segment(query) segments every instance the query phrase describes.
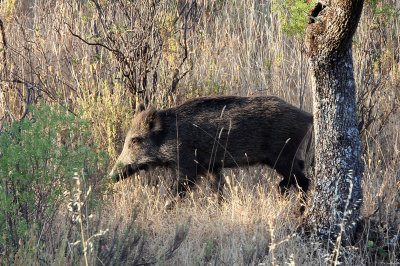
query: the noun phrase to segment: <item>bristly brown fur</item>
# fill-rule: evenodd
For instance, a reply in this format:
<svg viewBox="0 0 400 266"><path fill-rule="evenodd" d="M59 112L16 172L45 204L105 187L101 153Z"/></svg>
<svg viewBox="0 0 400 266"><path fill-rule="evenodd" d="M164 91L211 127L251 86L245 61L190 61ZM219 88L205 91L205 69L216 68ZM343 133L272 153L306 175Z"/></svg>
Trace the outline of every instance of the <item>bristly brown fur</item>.
<svg viewBox="0 0 400 266"><path fill-rule="evenodd" d="M188 187L193 186L199 176L208 176L215 190L221 193L224 182L221 172L222 168L227 168L260 164L265 164L275 169L284 178L280 185L282 191L286 190L289 186L298 184L300 188L306 192L310 183L303 173L304 162L300 158L300 150L312 123L312 115L297 108L274 96L262 97L250 97L221 96L217 97L203 97L190 100L176 107L158 111L152 108L137 113L133 120L132 125L126 137L124 148L111 174L116 174L117 165L122 164L124 168L122 173L124 177L141 169L146 169L153 166L166 166L176 170L179 180L178 191L183 195Z"/></svg>

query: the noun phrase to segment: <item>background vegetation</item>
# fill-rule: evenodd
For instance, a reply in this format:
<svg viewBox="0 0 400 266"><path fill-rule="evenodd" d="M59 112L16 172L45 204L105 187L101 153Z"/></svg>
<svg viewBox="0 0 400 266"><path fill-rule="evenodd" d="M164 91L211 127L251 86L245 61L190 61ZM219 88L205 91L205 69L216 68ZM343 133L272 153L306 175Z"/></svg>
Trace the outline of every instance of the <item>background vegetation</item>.
<svg viewBox="0 0 400 266"><path fill-rule="evenodd" d="M274 172L261 167L227 170L226 200L220 207L204 183L171 211L164 206L169 196L164 184L173 176L161 169L115 184L107 183L107 172L121 149L123 138L138 102L165 108L201 95L277 95L307 111L312 109L307 63L302 36L308 5L289 0L257 1L180 1L106 1L19 1L8 0L0 2L0 167L0 232L0 264L144 264L148 263L173 264L322 264L328 259L321 250L327 250L328 246L295 233L302 218L298 215L299 197L296 192L282 198L276 190L279 179ZM358 95L360 124L365 172L363 181L364 201L359 237L355 243L343 250L343 261L348 264L399 263L400 197L399 107L400 85L400 3L395 0L368 0L353 43L353 52Z"/></svg>

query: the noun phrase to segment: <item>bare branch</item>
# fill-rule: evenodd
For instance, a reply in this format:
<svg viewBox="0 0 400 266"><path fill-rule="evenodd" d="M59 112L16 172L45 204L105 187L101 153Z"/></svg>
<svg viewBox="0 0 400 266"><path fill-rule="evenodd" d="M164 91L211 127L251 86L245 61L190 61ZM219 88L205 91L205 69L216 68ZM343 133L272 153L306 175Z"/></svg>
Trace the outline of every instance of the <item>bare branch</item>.
<svg viewBox="0 0 400 266"><path fill-rule="evenodd" d="M2 79L6 79L7 75L7 69L8 69L7 65L7 61L6 54L7 44L5 32L3 21L0 18L0 31L2 39L2 45L3 63L3 72Z"/></svg>
<svg viewBox="0 0 400 266"><path fill-rule="evenodd" d="M67 27L68 25L68 30L70 31L71 35L77 38L86 44L92 46L100 46L116 54L122 54L117 50L113 49L109 47L108 46L98 42L90 42L86 40L79 35L74 33L72 30L70 25L66 23Z"/></svg>

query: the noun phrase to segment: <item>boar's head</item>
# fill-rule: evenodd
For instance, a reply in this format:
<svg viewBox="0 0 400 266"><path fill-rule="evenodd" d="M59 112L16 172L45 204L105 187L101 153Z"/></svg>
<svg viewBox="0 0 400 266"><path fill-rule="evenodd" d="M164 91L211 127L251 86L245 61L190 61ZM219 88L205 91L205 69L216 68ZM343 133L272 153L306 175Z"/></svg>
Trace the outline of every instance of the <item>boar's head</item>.
<svg viewBox="0 0 400 266"><path fill-rule="evenodd" d="M162 129L161 121L158 113L156 109L152 107L146 110L141 104L136 113L126 137L122 151L115 164L110 174L112 178L118 181L131 175L140 170L145 170L150 167L159 163L159 141Z"/></svg>

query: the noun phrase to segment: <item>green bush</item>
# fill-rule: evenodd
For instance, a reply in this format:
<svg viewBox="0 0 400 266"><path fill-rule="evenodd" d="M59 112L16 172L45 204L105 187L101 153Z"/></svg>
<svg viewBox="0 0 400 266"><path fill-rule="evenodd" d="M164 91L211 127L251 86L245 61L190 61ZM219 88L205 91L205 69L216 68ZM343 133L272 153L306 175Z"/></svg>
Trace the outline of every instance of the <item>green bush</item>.
<svg viewBox="0 0 400 266"><path fill-rule="evenodd" d="M305 32L307 17L314 4L313 0L309 2L302 0L281 0L273 3L274 9L278 11L281 22L282 28L283 31L290 35L302 38Z"/></svg>
<svg viewBox="0 0 400 266"><path fill-rule="evenodd" d="M9 258L32 237L32 233L36 235L39 244L44 229L49 227L64 199L64 194L72 189L74 172L78 171L84 173L84 178L99 180L106 170L107 155L96 147L91 140L90 125L85 121L76 117L63 107L51 107L42 103L35 106L29 106L30 117L14 122L7 126L0 136L0 230L1 234L0 243L0 253Z"/></svg>

